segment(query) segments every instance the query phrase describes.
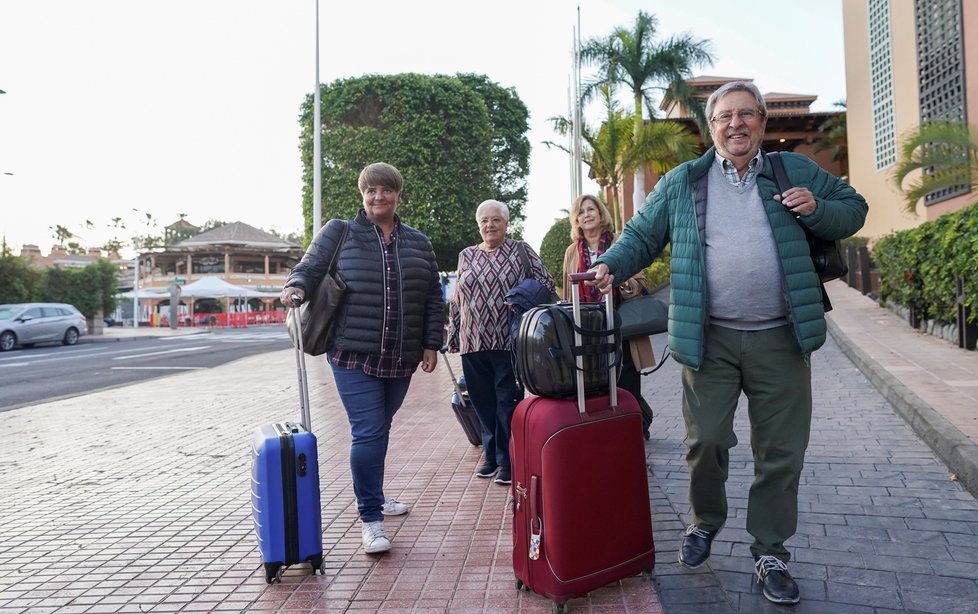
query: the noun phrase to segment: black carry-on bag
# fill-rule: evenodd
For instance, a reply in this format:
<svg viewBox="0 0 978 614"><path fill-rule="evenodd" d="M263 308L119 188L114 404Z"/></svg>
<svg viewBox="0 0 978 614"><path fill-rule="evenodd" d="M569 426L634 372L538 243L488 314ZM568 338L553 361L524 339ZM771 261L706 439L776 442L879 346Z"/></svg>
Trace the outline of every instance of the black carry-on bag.
<svg viewBox="0 0 978 614"><path fill-rule="evenodd" d="M295 322L296 360L300 401L300 421L271 423L257 427L253 437L252 460L252 506L254 526L268 583L281 580L281 575L286 566L309 562L313 572L325 573L322 540L320 485L317 440L311 429L309 398L299 308L295 307L291 320Z"/></svg>
<svg viewBox="0 0 978 614"><path fill-rule="evenodd" d="M454 415L462 428L470 444L476 446L482 446L482 428L481 423L475 411L474 406L466 390L462 389L460 382L465 382L456 378L447 356L447 347L442 347L441 352L443 356L443 360L448 370L454 389L451 403Z"/></svg>

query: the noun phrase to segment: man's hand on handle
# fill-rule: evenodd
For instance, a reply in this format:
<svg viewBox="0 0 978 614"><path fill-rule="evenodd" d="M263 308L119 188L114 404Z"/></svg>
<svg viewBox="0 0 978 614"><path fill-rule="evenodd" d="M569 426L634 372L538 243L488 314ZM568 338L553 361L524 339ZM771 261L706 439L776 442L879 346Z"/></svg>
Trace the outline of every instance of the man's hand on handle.
<svg viewBox="0 0 978 614"><path fill-rule="evenodd" d="M602 294L607 294L613 289L614 275L610 274L609 269L605 264L601 263L591 268L588 272L594 272L596 277L592 280L584 282L586 285L598 288Z"/></svg>

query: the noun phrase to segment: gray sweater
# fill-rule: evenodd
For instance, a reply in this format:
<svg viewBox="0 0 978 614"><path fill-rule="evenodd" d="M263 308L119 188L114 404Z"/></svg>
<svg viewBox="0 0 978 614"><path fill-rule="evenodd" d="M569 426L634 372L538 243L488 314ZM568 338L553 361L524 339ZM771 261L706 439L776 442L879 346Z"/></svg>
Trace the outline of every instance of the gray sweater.
<svg viewBox="0 0 978 614"><path fill-rule="evenodd" d="M780 267L780 262L771 227L761 201L755 180L742 187L733 186L723 174L718 163L714 163L709 171L705 227L705 256L709 303L710 324L741 330L762 330L787 324L787 306Z"/></svg>

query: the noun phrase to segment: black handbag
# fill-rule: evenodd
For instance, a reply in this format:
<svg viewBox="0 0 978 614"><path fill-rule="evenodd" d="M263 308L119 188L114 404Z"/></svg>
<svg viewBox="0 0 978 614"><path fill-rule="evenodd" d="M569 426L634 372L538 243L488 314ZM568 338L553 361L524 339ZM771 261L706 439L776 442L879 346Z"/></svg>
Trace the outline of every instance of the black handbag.
<svg viewBox="0 0 978 614"><path fill-rule="evenodd" d="M323 355L332 345L335 337L333 321L346 289L346 284L335 272L335 265L346 238L350 223L344 220L342 233L330 261L326 273L311 297L306 297L299 310L301 319L302 347L305 353L314 356ZM290 310L287 315L288 332L291 339L296 344L293 329L295 328L292 322L294 310Z"/></svg>
<svg viewBox="0 0 978 614"><path fill-rule="evenodd" d="M809 245L810 253L815 270L822 285L823 304L825 312L831 311L832 307L824 287L825 282L841 278L848 273L848 267L843 255L840 241L823 239L816 236L803 224L798 222L804 231ZM788 178L779 152L768 153L768 158L771 162L779 192L783 194L789 188L793 187Z"/></svg>
<svg viewBox="0 0 978 614"><path fill-rule="evenodd" d="M666 332L668 327L668 307L665 302L649 294L643 294L623 301L617 312L620 319L620 330L622 339L626 340L638 337L646 337L650 335Z"/></svg>

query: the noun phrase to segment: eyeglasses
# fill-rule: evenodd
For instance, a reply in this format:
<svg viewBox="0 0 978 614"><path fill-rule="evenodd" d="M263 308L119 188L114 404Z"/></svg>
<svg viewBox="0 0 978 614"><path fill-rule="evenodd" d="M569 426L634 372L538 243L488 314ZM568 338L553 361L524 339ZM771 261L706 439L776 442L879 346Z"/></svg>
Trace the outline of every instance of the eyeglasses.
<svg viewBox="0 0 978 614"><path fill-rule="evenodd" d="M765 115L758 110L750 109L743 109L735 112L729 111L722 112L712 117L710 121L718 124L725 125L730 123L735 115L744 123L749 123Z"/></svg>

